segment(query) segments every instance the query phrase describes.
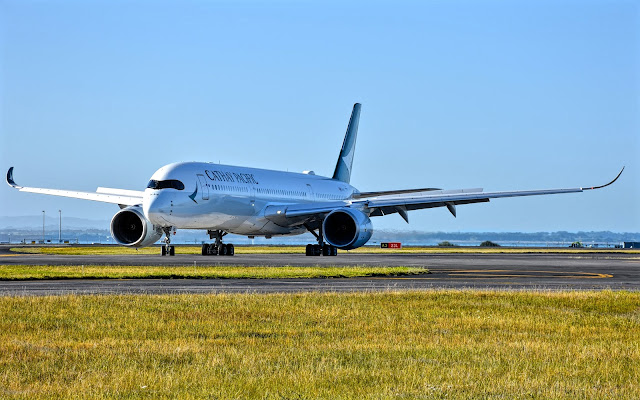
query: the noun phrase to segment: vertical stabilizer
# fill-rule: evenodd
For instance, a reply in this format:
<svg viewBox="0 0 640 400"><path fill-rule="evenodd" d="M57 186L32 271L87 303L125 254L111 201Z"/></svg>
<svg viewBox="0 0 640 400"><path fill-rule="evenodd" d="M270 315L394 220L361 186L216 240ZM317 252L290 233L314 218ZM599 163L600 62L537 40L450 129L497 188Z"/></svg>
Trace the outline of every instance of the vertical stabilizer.
<svg viewBox="0 0 640 400"><path fill-rule="evenodd" d="M358 128L361 104L359 103L354 104L353 109L340 153L333 176L333 179L339 180L348 183L350 182L350 178L354 154Z"/></svg>

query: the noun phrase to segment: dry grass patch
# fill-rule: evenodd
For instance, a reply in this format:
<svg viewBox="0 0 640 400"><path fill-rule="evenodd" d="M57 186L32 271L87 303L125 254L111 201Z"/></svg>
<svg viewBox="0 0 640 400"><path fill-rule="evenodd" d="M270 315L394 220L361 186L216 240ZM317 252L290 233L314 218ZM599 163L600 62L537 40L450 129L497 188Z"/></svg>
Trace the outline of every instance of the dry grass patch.
<svg viewBox="0 0 640 400"><path fill-rule="evenodd" d="M101 296L0 297L0 397L32 399L57 398L285 398L308 399L463 398L539 398L548 399L607 398L640 399L640 294L624 292L521 293L509 292L435 291L427 292L359 294L329 294Z"/></svg>

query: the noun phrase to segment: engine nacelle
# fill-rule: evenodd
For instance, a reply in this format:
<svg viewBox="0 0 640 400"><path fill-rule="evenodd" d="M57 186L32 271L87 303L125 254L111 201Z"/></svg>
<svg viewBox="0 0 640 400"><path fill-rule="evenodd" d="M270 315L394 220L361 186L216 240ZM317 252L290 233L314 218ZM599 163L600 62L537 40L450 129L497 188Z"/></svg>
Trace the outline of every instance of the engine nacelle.
<svg viewBox="0 0 640 400"><path fill-rule="evenodd" d="M323 230L324 238L329 244L344 250L354 249L362 246L371 238L373 231L371 222L368 216L359 210L348 208L342 208L333 211L327 215L323 222Z"/></svg>
<svg viewBox="0 0 640 400"><path fill-rule="evenodd" d="M111 236L121 245L137 247L143 247L152 245L162 237L162 230L154 226L144 215L142 209L138 206L134 206L123 209L114 215L111 221Z"/></svg>

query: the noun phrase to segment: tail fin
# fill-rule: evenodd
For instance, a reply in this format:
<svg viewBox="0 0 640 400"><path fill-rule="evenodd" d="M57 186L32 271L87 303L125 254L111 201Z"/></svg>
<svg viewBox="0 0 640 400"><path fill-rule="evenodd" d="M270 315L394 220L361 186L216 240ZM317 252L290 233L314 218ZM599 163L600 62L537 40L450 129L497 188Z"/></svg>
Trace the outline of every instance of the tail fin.
<svg viewBox="0 0 640 400"><path fill-rule="evenodd" d="M333 176L333 179L342 181L348 183L350 182L351 171L355 149L360 114L361 104L355 102L346 133Z"/></svg>

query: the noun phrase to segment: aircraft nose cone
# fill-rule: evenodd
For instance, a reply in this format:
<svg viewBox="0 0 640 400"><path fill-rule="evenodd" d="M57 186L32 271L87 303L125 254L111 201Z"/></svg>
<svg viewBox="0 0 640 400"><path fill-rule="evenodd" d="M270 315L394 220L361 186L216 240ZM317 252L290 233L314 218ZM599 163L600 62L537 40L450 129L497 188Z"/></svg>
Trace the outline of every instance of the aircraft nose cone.
<svg viewBox="0 0 640 400"><path fill-rule="evenodd" d="M166 196L162 196L161 194L150 194L145 200L143 204L143 211L146 217L149 221L155 225L161 226L166 225L167 222L164 216L167 216L171 211L170 202L166 200Z"/></svg>

